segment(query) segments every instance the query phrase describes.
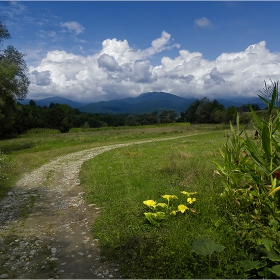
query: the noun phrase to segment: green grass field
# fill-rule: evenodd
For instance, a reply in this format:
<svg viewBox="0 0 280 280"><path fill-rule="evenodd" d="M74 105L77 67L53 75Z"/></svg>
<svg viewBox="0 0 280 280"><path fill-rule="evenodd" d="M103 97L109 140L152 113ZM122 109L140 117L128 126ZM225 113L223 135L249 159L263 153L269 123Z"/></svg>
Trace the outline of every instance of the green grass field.
<svg viewBox="0 0 280 280"><path fill-rule="evenodd" d="M48 129L45 134L43 129L38 133L30 132L13 139L4 140L0 140L0 149L1 153L0 168L0 198L6 194L11 186L23 173L31 170L51 160L58 156L73 152L106 145L156 138L195 133L202 131L209 130L225 129L226 126L222 125L198 126L191 126L188 124L178 124L163 126L165 125L133 128L113 128L110 130L109 128L97 129L95 131L61 134L50 134Z"/></svg>
<svg viewBox="0 0 280 280"><path fill-rule="evenodd" d="M102 130L81 133L53 134L40 135L36 134L29 134L13 139L0 141L1 159L1 196L5 195L13 183L25 172L31 170L56 157L68 153L100 146L149 139L156 139L173 136L182 136L178 139L137 144L115 149L99 155L83 164L80 174L81 182L85 189L85 199L101 208L101 214L92 226L93 237L98 238L104 259L112 259L120 263L122 278L272 278L276 275L267 269L258 270L265 265L257 259L254 242L265 232L272 234L271 229L255 220L250 213L240 209L235 200L223 195L225 179L216 172L215 162L222 164L223 159L220 153L231 134L229 126L203 125L177 125L172 126L150 127L142 127L135 129ZM143 201L152 200L158 203L168 203L162 195L177 195L168 204L168 208L161 209L163 220L154 218L155 211L146 206ZM190 208L183 213L179 211L174 215L170 215L171 210L177 209L180 204L186 205ZM181 192L197 192L191 196L197 199L192 203L188 202L187 196ZM144 213L153 212L151 220L146 219Z"/></svg>
<svg viewBox="0 0 280 280"><path fill-rule="evenodd" d="M87 193L86 198L89 203L95 203L102 208L101 215L92 228L93 234L99 239L105 258L114 258L119 261L122 266L122 273L125 278L228 278L243 277L234 266L236 259L235 248L232 238L232 234L227 227L217 228L222 219L219 204L219 196L224 188L218 176L214 174L215 166L212 160L221 161L219 149L225 139L225 131L216 131L197 135L191 135L175 140L136 145L111 151L85 163L80 176ZM180 191L197 192L197 200L193 206L197 213L178 214L158 226L150 225L143 213L147 210L142 201L151 199L161 202L165 202L161 195L172 194L177 196L179 201L183 203L186 199ZM211 262L211 269L209 270L207 257L198 255L192 251L192 243L199 238L208 238L226 247L224 251L213 255ZM231 264L225 273L224 267Z"/></svg>

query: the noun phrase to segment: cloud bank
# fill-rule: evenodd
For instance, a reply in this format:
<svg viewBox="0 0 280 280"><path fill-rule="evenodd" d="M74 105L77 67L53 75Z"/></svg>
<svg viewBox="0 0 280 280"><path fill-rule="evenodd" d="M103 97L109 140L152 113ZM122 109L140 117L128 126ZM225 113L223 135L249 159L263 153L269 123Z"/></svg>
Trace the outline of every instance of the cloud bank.
<svg viewBox="0 0 280 280"><path fill-rule="evenodd" d="M266 47L266 42L264 41L248 46L245 50L233 53L223 53L214 60L204 59L202 53L180 49L179 44L173 44L171 35L163 31L160 37L152 41L149 48L143 50L131 48L127 40L107 39L102 42L102 49L96 54L89 56L78 55L61 50L49 51L44 59L36 66L30 67L29 77L31 81L28 98L36 99L51 96L62 96L74 100L88 102L94 102L130 96L134 97L144 92L155 91L169 92L186 98L190 97L201 98L205 96L212 98L222 98L244 96L256 96L263 87L264 80L278 80L280 75L280 54L270 52ZM167 56L163 56L159 65L152 65L150 60L153 56L171 48L179 48L177 57L173 58ZM78 25L67 23L66 28L70 29L77 34L84 31Z"/></svg>

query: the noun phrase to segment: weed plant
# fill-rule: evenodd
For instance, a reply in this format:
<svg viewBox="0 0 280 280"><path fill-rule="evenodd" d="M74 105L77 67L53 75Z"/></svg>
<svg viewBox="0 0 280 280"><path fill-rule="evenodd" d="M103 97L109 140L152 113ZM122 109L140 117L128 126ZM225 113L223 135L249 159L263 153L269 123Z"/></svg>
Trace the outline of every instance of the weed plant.
<svg viewBox="0 0 280 280"><path fill-rule="evenodd" d="M87 193L86 199L102 208L101 214L91 229L95 237L99 239L103 254L106 259L113 258L121 264L123 278L242 278L246 275L243 269L235 264L239 261L246 259L246 255L240 246L242 240L225 218L225 214L221 212L222 202L220 194L223 190L220 178L214 171L215 167L212 159L220 160L219 148L226 138L224 132L216 131L190 136L176 140L136 145L107 152L84 164L80 176ZM152 200L161 201L162 195L170 194L179 196L181 191L196 192L195 212L188 211L181 215L172 216L158 225L153 225L146 219L144 214L147 210L147 206L142 201ZM224 250L215 250L208 255L200 254L198 250L194 250L193 245L197 240L209 241L220 246Z"/></svg>
<svg viewBox="0 0 280 280"><path fill-rule="evenodd" d="M222 153L224 161L223 165L217 164L218 170L220 171L223 178L225 189L222 194L224 198L224 205L230 205L231 211L225 209L227 219L241 236L246 249L247 259L241 260L239 265L246 271L248 277L253 278L271 278L280 277L280 248L279 244L280 238L279 230L280 226L280 211L279 206L280 198L279 194L280 186L280 148L279 144L280 114L279 108L275 107L276 99L278 95L278 85L276 82L272 91L271 100L267 100L260 96L260 98L267 104L267 108L266 114L258 115L251 109L255 131L255 138L249 137L246 127L242 129L239 125L239 119L237 116L237 126L235 130L231 125L232 135L228 140Z"/></svg>

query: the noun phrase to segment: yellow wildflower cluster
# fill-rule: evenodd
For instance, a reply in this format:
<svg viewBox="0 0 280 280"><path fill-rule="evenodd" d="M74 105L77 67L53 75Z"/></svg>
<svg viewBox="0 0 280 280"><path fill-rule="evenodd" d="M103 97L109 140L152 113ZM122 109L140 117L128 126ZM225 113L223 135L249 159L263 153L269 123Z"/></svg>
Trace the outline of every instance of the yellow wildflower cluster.
<svg viewBox="0 0 280 280"><path fill-rule="evenodd" d="M170 201L173 199L178 199L177 195L172 195L166 194L161 197L167 200L167 204L161 202L157 203L156 201L152 200L146 200L142 202L152 210L152 212L145 212L144 214L147 219L152 223L154 223L156 219L157 221L162 220L166 218L167 218L167 214L174 215L175 215L179 212L183 214L188 210L195 213L195 209L191 208L190 208L184 204L179 204L175 210L173 205L170 205ZM196 197L189 197L198 193L196 192L190 192L182 191L181 193L187 196L187 202L188 204L192 204L196 201ZM157 211L157 207L163 208L165 209L165 213L160 211Z"/></svg>

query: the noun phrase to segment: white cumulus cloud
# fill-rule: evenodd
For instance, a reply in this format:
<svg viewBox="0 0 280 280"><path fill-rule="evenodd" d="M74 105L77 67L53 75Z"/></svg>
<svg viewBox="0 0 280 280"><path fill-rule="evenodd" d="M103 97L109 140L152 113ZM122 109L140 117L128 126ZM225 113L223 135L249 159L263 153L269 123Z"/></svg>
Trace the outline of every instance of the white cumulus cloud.
<svg viewBox="0 0 280 280"><path fill-rule="evenodd" d="M278 80L280 75L280 54L269 52L264 41L251 45L243 50L233 53L223 53L214 60L204 59L202 53L189 51L182 49L178 51L178 55L174 58L163 56L159 65L152 65L149 58L162 51L175 46L171 44L171 35L163 31L160 37L152 41L150 47L144 50L131 48L127 40L107 39L103 41L101 50L97 54L86 56L78 55L61 50L49 51L44 59L36 66L30 67L30 92L28 98L34 99L49 96L62 96L79 101L94 102L116 98L122 98L130 96L134 97L144 92L153 91L161 91L176 94L180 96L200 98L206 96L210 98L224 98L232 96L256 96L259 90L263 88L263 80Z"/></svg>

